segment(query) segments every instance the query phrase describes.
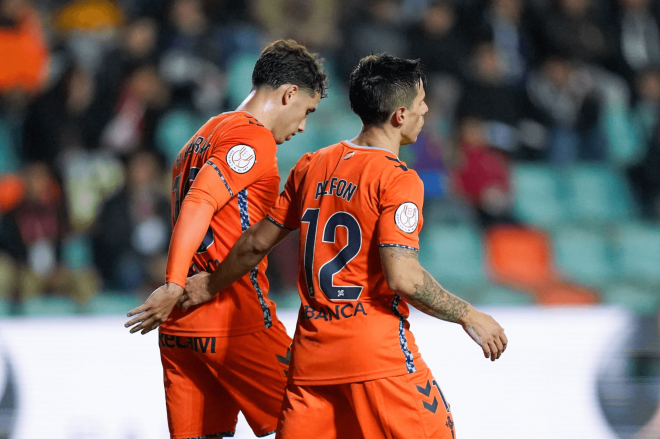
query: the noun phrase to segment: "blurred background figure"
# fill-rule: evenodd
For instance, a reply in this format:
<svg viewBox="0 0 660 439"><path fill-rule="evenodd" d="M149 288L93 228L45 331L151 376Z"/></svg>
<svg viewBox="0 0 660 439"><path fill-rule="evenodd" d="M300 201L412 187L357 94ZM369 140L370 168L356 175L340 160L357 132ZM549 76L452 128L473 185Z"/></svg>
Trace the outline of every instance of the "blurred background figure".
<svg viewBox="0 0 660 439"><path fill-rule="evenodd" d="M103 277L105 288L122 292L141 292L147 294L162 283L162 275L164 271L171 232L170 202L164 189L168 180L155 156L146 152L139 152L128 160L126 185L101 205L93 232L94 258Z"/></svg>

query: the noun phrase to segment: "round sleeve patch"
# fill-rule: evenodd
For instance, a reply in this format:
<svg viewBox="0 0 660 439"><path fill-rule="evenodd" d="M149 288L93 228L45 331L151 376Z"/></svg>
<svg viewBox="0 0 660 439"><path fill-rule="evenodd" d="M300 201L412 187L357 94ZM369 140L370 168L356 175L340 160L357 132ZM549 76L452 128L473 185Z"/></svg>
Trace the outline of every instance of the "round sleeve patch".
<svg viewBox="0 0 660 439"><path fill-rule="evenodd" d="M232 170L240 174L246 173L253 167L256 162L256 152L251 146L245 145L236 145L229 150L226 157L227 163Z"/></svg>
<svg viewBox="0 0 660 439"><path fill-rule="evenodd" d="M410 202L405 202L400 205L397 209L395 213L395 222L398 228L407 233L411 233L415 231L417 227L419 220L419 209L414 203Z"/></svg>

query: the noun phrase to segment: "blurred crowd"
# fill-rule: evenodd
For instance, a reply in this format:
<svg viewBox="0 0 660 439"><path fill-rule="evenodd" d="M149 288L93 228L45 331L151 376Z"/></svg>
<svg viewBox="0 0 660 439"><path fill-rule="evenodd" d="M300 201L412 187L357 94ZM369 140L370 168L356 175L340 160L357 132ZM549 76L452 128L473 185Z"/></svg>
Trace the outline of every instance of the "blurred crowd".
<svg viewBox="0 0 660 439"><path fill-rule="evenodd" d="M531 162L559 168L585 162L607 164L625 176L641 219L658 222L660 215L660 3L649 0L300 0L0 0L0 296L18 303L42 294L64 294L83 304L98 291L146 294L162 283L170 233L170 166L177 152L208 117L235 108L249 90L252 65L267 41L292 37L323 56L330 75L330 95L310 118L307 133L280 147L280 171L283 178L300 154L358 134L359 120L351 115L346 96L346 78L361 56L381 51L423 61L429 78L427 125L414 148L406 149L401 157L425 180L427 224L455 213L471 217L481 227L522 222L513 209L514 189L511 175L514 164ZM275 264L269 273L276 287L291 287L292 267Z"/></svg>

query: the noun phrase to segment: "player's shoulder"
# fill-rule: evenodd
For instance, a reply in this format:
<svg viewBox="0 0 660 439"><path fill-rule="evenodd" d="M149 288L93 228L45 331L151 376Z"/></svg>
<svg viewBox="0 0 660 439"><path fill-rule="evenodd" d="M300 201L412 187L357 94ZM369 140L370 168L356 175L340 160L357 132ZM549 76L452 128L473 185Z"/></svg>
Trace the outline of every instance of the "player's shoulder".
<svg viewBox="0 0 660 439"><path fill-rule="evenodd" d="M389 192L396 193L416 193L423 194L424 190L424 186L422 181L417 172L411 168L405 163L392 154L387 154L380 157L376 167L381 169L380 176L379 174L381 195L385 194Z"/></svg>
<svg viewBox="0 0 660 439"><path fill-rule="evenodd" d="M386 183L396 183L406 182L409 184L415 184L422 181L417 173L417 172L392 153L386 153L380 154L374 159L374 166L370 166L369 169L373 172L378 173L378 177Z"/></svg>
<svg viewBox="0 0 660 439"><path fill-rule="evenodd" d="M301 170L305 169L309 169L311 165L320 164L319 161L325 161L338 154L341 154L342 151L340 142L336 144L330 145L319 149L315 151L304 154L298 161L295 168Z"/></svg>
<svg viewBox="0 0 660 439"><path fill-rule="evenodd" d="M259 149L265 148L272 149L276 149L276 143L271 131L250 113L243 111L234 111L216 116L215 120L216 127L213 134L216 138L218 145L227 145L243 143Z"/></svg>

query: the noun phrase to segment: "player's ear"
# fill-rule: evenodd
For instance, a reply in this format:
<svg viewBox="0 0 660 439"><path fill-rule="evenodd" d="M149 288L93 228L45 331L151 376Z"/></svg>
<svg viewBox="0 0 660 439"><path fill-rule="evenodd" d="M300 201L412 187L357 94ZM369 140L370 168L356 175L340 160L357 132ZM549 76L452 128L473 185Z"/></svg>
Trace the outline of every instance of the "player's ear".
<svg viewBox="0 0 660 439"><path fill-rule="evenodd" d="M287 105L292 102L291 101L297 94L299 90L298 86L296 85L287 85L285 89L284 93L282 97L282 103L283 105Z"/></svg>
<svg viewBox="0 0 660 439"><path fill-rule="evenodd" d="M391 122L394 127L399 127L404 123L406 116L406 108L404 107L400 107L392 114L391 118Z"/></svg>

